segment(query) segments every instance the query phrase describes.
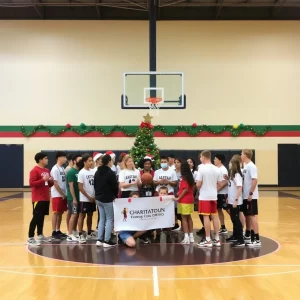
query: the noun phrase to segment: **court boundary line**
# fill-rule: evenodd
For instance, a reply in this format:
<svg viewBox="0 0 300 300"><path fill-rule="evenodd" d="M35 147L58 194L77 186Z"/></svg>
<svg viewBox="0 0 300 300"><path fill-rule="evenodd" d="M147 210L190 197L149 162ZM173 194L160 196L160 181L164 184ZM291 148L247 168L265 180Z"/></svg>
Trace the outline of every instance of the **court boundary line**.
<svg viewBox="0 0 300 300"><path fill-rule="evenodd" d="M214 267L271 267L300 267L300 264L268 264L252 265L248 264L238 265L233 264L223 265L214 264L206 265L208 264L205 264L201 265L195 265L198 266L207 267L205 266ZM97 268L97 265L83 266L76 266L72 265L68 266L44 266L42 265L38 266L34 265L36 266L0 266L0 269L25 269L30 268L34 269L45 268L53 269L58 268ZM158 266L155 268L161 268L165 266L163 266ZM125 265L121 266L124 267L128 267ZM173 266L176 267L178 266Z"/></svg>
<svg viewBox="0 0 300 300"><path fill-rule="evenodd" d="M55 258L50 258L33 252L29 250L29 246L27 245L25 246L26 250L33 255L35 255L43 258L44 259L55 260L60 262L69 263L79 264L100 266L103 267L128 267L147 268L151 268L154 266L142 266L122 265L113 265L99 264L82 262L78 262L62 260ZM277 253L281 248L281 244L277 241L270 238L267 239L270 239L276 243L278 247L275 251L256 257L245 259L237 260L233 262L235 262L248 261L261 258L269 255ZM158 266L163 268L178 267L201 267L205 265L205 266L214 265L228 264L228 262L219 262L221 263L206 264L198 265L200 264L194 265L178 265L162 266Z"/></svg>
<svg viewBox="0 0 300 300"><path fill-rule="evenodd" d="M235 275L223 276L201 277L183 277L179 278L173 277L166 277L158 278L158 282L161 281L172 281L176 280L177 281L200 280L226 279L242 278L253 277L276 276L277 275L292 274L300 272L300 268L296 270L285 271L279 272L267 273L255 274ZM64 275L48 274L25 272L5 270L0 269L0 273L1 272L12 274L27 275L56 278L82 279L99 280L104 280L104 281L108 280L129 281L150 281L154 278L127 278L121 277L123 278L115 277L117 278L105 277L96 277L76 276Z"/></svg>

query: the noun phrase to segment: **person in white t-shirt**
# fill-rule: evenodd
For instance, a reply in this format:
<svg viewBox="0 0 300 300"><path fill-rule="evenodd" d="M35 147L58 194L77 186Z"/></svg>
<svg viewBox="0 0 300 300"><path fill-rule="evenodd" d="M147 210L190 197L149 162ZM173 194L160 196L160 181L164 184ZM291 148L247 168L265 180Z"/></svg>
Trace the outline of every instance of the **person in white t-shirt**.
<svg viewBox="0 0 300 300"><path fill-rule="evenodd" d="M67 235L62 233L60 230L63 212L67 211L67 196L66 177L65 170L63 166L67 160L65 152L61 151L57 151L56 156L56 165L54 165L51 171L51 177L53 178L54 184L51 188L52 206L53 213L52 218L52 238L55 239L67 238Z"/></svg>
<svg viewBox="0 0 300 300"><path fill-rule="evenodd" d="M198 245L200 247L204 247L221 246L219 238L219 220L217 210L217 185L223 181L223 178L219 169L211 163L211 152L206 150L201 152L200 157L202 164L198 169L197 184L196 184L199 191L199 214L203 215L206 238L201 241ZM211 228L210 220L210 216L213 223L214 230L215 232L215 236L213 240L211 240L210 232Z"/></svg>
<svg viewBox="0 0 300 300"><path fill-rule="evenodd" d="M226 235L228 232L225 225L225 219L224 215L223 210L227 211L226 201L228 190L228 183L226 179L225 179L228 175L228 171L224 165L225 161L225 156L222 154L217 154L214 159L214 163L216 167L218 167L221 173L223 180L222 182L218 184L218 195L217 206L218 214L220 221L221 228L220 229L219 234L222 235Z"/></svg>
<svg viewBox="0 0 300 300"><path fill-rule="evenodd" d="M259 231L258 222L256 216L258 213L258 200L259 196L258 189L258 179L257 168L251 160L253 155L252 150L248 149L244 149L242 152L241 157L244 164L243 173L244 180L243 191L243 211L245 215L246 219L246 227L245 242L247 246L252 247L260 247L261 243L259 235Z"/></svg>
<svg viewBox="0 0 300 300"><path fill-rule="evenodd" d="M128 198L131 192L137 192L141 186L142 184L139 170L135 168L133 158L129 155L124 158L124 169L120 171L118 181L119 179L119 186L121 190L121 198Z"/></svg>
<svg viewBox="0 0 300 300"><path fill-rule="evenodd" d="M78 174L78 187L80 192L79 196L80 204L80 212L78 221L79 239L79 243L86 243L86 239L83 233L83 228L84 220L87 213L87 226L88 234L87 238L91 238L92 230L92 224L93 212L96 211L95 197L94 182L94 172L91 168L93 165L93 157L89 154L84 154L82 157L82 161L84 165L83 170L82 168Z"/></svg>
<svg viewBox="0 0 300 300"><path fill-rule="evenodd" d="M230 212L231 220L233 224L233 232L232 236L226 239L227 242L233 243L233 247L241 247L245 246L243 234L243 227L240 218L240 211L242 207L243 202L242 193L243 185L243 181L242 172L240 166L240 158L232 158L229 164L230 174L228 182L228 191L227 206Z"/></svg>
<svg viewBox="0 0 300 300"><path fill-rule="evenodd" d="M175 171L176 168L175 163L175 155L173 154L169 154L168 159L168 164L170 168L171 169Z"/></svg>
<svg viewBox="0 0 300 300"><path fill-rule="evenodd" d="M161 155L160 160L161 169L157 170L154 175L153 181L155 186L156 186L156 194L158 194L159 188L165 185L168 189L168 194L170 195L174 195L174 187L176 187L177 183L178 182L176 173L172 168L168 166L168 162L167 157Z"/></svg>

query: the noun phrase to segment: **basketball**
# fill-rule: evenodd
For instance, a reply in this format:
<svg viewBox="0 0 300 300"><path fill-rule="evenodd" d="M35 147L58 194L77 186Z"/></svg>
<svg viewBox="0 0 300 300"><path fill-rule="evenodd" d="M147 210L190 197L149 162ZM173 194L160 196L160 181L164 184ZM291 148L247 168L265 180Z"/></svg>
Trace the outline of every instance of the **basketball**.
<svg viewBox="0 0 300 300"><path fill-rule="evenodd" d="M153 178L151 174L149 173L144 173L141 177L141 179L142 183L148 185L152 183L153 182Z"/></svg>

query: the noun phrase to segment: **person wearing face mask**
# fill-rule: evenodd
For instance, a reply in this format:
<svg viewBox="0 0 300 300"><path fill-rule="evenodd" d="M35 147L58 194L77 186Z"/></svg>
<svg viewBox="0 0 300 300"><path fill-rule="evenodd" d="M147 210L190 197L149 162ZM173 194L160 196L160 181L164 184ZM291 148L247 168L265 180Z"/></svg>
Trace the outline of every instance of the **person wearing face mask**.
<svg viewBox="0 0 300 300"><path fill-rule="evenodd" d="M178 180L177 177L176 172L169 167L167 157L161 155L160 160L161 169L157 170L154 175L154 184L156 187L156 192L157 194L160 188L160 187L164 186L168 188L168 194L170 195L174 195L174 189L177 185Z"/></svg>

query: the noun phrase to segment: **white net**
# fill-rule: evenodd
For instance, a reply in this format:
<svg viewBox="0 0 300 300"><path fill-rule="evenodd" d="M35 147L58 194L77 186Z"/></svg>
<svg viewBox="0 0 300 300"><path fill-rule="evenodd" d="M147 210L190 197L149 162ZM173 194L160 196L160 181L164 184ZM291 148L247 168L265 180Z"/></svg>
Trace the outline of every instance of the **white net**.
<svg viewBox="0 0 300 300"><path fill-rule="evenodd" d="M157 103L155 104L148 102L149 110L150 117L151 116L159 116L159 110L161 103Z"/></svg>

